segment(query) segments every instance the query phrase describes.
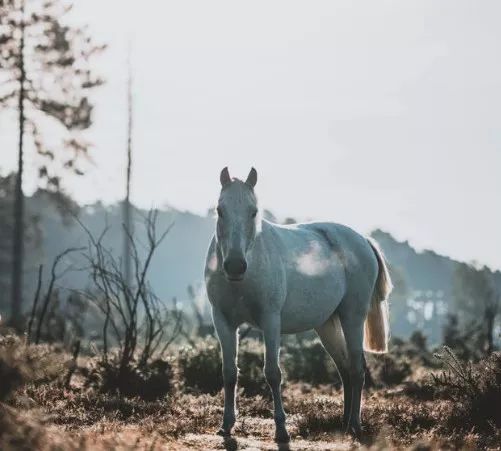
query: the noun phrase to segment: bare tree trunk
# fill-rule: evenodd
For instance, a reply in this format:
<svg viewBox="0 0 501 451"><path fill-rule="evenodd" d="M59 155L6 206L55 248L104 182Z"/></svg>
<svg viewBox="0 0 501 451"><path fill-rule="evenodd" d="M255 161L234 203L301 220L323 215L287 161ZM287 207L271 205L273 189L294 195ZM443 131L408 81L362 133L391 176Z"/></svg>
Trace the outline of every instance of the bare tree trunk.
<svg viewBox="0 0 501 451"><path fill-rule="evenodd" d="M488 308L485 313L486 327L486 336L487 346L486 351L489 356L494 350L494 343L493 334L494 328L495 312L491 309Z"/></svg>
<svg viewBox="0 0 501 451"><path fill-rule="evenodd" d="M30 344L31 340L32 329L37 310L38 302L39 300L42 281L43 265L39 265L38 276L37 286L31 312L30 318L28 324L26 338L27 336L27 344Z"/></svg>
<svg viewBox="0 0 501 451"><path fill-rule="evenodd" d="M77 362L80 351L80 348L81 344L80 340L76 340L73 347L73 354L71 362L70 362L68 367L68 371L65 378L64 385L65 388L70 388L71 384L71 379L74 373L77 368Z"/></svg>
<svg viewBox="0 0 501 451"><path fill-rule="evenodd" d="M24 247L24 197L22 185L23 177L23 164L25 117L24 107L25 87L26 74L24 57L25 37L24 12L24 0L21 5L21 34L19 52L19 83L18 116L19 137L18 146L18 164L15 189L14 208L14 228L13 233L11 295L11 322L14 327L18 329L21 327L20 322L22 310L23 259Z"/></svg>
<svg viewBox="0 0 501 451"><path fill-rule="evenodd" d="M127 138L127 157L126 180L126 195L123 207L123 222L125 230L123 237L123 254L124 276L125 280L129 287L131 283L132 275L131 259L130 240L133 234L132 225L130 197L132 160L132 87L132 72L130 58L130 49L129 47L128 68L127 97L128 109Z"/></svg>
<svg viewBox="0 0 501 451"><path fill-rule="evenodd" d="M57 268L60 262L64 258L69 254L76 251L83 250L83 248L68 248L56 256L53 263L51 271L51 278L49 282L48 288L44 298L39 317L36 331L34 341L35 344L39 344L41 337L41 333L44 320L46 314L52 297L53 290L57 280L61 276L57 274Z"/></svg>

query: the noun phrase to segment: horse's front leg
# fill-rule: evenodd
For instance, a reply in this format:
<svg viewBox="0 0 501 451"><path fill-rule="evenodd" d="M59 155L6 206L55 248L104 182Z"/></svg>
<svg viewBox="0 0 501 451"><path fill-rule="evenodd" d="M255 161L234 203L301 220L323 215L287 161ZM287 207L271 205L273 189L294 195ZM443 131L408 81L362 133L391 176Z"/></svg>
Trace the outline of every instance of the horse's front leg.
<svg viewBox="0 0 501 451"><path fill-rule="evenodd" d="M236 361L237 353L237 329L228 323L223 314L218 309L213 309L213 319L218 338L220 343L222 354L222 362L224 389L224 410L222 428L218 431L218 435L229 436L236 420L235 405L237 377L238 370Z"/></svg>
<svg viewBox="0 0 501 451"><path fill-rule="evenodd" d="M290 438L285 425L286 416L283 407L281 393L281 372L279 364L280 342L280 316L269 318L263 328L263 332L265 344L265 364L264 371L267 382L271 389L274 403L274 417L276 428L275 440L282 443L289 442Z"/></svg>

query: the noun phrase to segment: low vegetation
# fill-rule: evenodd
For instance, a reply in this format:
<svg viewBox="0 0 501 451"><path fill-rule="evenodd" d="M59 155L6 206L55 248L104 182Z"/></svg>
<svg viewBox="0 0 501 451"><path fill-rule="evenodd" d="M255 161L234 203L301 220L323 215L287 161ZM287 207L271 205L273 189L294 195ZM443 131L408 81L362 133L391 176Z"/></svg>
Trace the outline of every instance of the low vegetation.
<svg viewBox="0 0 501 451"><path fill-rule="evenodd" d="M1 449L201 449L221 447L221 439L214 435L222 413L222 401L219 351L214 339L199 340L195 348L177 348L163 360L152 360L141 373L133 374L126 387L106 387L104 380L113 380L99 357L80 356L70 384L66 386L66 375L72 366L73 356L52 345L28 345L17 336L4 336L0 341L0 376L2 380L0 437ZM433 368L417 365L416 344L396 342L394 352L368 361L369 373L375 382L366 390L363 418L365 426L364 444L382 448L389 446L405 447L421 443L436 449L445 446L478 448L499 446L501 438L501 419L498 407L501 402L501 353L495 353L475 364L462 362L446 347L434 360ZM294 441L300 449L326 448L335 441L352 448L356 443L341 434L342 394L337 383L328 383L314 375L311 368L324 368L317 343L309 341L286 347L282 356L286 377L284 400ZM240 376L239 417L235 432L236 441L244 445L273 449L271 403L261 371L261 343L245 339L239 356ZM299 345L313 351L309 359L291 362L298 353ZM104 379L97 384L95 377Z"/></svg>

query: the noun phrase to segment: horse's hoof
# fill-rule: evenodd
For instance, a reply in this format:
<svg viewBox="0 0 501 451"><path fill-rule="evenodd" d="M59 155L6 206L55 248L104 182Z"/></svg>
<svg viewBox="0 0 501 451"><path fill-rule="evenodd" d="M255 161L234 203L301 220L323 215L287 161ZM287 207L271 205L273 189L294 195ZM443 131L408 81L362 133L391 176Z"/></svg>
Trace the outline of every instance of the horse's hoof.
<svg viewBox="0 0 501 451"><path fill-rule="evenodd" d="M231 435L231 430L223 429L225 428L221 428L217 431L217 435L224 437L230 437Z"/></svg>
<svg viewBox="0 0 501 451"><path fill-rule="evenodd" d="M284 431L277 431L275 435L275 442L278 443L289 443L290 441L290 436L286 430L282 430Z"/></svg>

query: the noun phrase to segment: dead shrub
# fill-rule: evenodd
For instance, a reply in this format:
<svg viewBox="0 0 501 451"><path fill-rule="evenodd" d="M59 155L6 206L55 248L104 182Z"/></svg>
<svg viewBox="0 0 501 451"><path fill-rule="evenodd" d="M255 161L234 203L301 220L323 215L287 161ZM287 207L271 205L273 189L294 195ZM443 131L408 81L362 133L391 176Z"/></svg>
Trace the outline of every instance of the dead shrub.
<svg viewBox="0 0 501 451"><path fill-rule="evenodd" d="M144 219L144 227L147 238L147 243L141 243L126 229L128 249L131 265L131 277L124 271L121 259L102 244L108 230L106 228L99 237L95 238L85 226L80 223L87 234L89 241L88 250L84 255L88 263L93 286L85 291L86 298L95 305L103 315L102 348L100 359L84 374L88 379L88 384L97 388L102 392L120 393L126 396L139 396L145 399L157 399L170 391L172 373L170 363L164 359L164 355L180 331L182 317L175 303L172 309L167 309L163 302L157 297L148 281L149 270L155 253L167 235L172 225L159 234L157 230L158 211L153 210ZM142 258L141 252L146 253Z"/></svg>

